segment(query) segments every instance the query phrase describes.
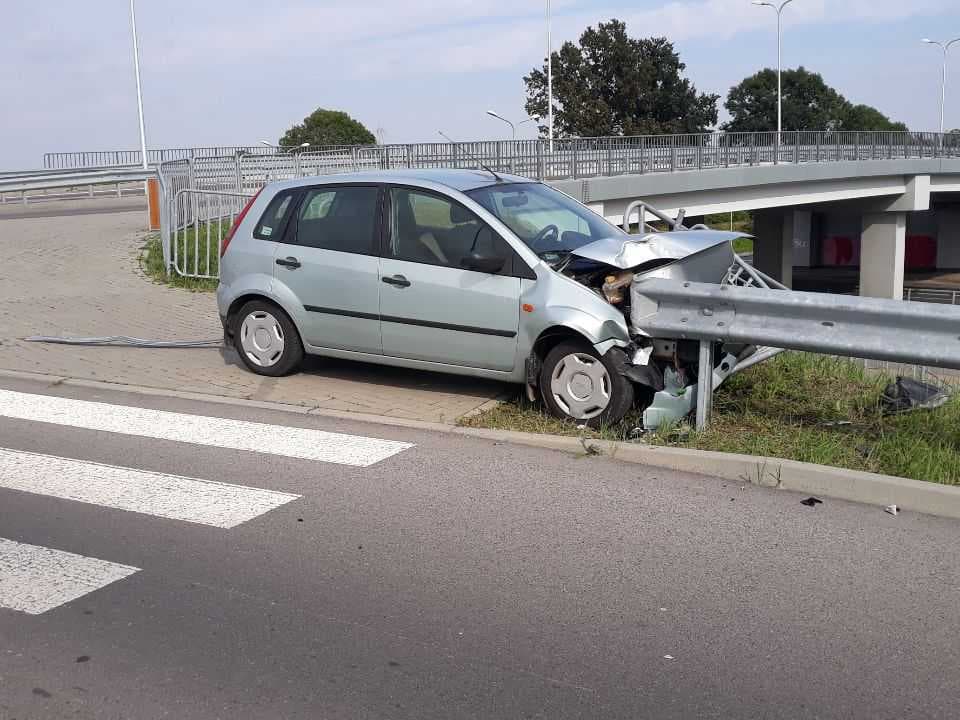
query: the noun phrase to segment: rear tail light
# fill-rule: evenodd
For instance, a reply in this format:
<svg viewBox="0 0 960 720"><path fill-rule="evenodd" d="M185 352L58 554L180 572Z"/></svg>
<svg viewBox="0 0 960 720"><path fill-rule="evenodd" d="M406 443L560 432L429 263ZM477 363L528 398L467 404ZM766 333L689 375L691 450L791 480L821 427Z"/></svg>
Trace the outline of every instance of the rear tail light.
<svg viewBox="0 0 960 720"><path fill-rule="evenodd" d="M262 187L256 194L249 199L237 216L233 224L227 234L224 238L220 250L221 259L225 253L239 226L243 221L247 213L262 191Z"/></svg>

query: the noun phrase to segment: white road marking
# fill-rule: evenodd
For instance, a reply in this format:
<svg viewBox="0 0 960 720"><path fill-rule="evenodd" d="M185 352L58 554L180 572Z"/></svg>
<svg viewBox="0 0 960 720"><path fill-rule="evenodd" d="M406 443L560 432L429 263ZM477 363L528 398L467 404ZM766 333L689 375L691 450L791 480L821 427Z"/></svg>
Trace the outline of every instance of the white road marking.
<svg viewBox="0 0 960 720"><path fill-rule="evenodd" d="M0 606L36 616L138 572L139 568L128 566L57 550L17 542L0 538Z"/></svg>
<svg viewBox="0 0 960 720"><path fill-rule="evenodd" d="M0 416L94 430L216 447L279 455L303 459L365 467L372 465L411 447L409 443L270 424L147 409L143 408L0 390Z"/></svg>
<svg viewBox="0 0 960 720"><path fill-rule="evenodd" d="M231 528L299 498L299 495L102 464L0 448L0 487L139 513L224 528Z"/></svg>

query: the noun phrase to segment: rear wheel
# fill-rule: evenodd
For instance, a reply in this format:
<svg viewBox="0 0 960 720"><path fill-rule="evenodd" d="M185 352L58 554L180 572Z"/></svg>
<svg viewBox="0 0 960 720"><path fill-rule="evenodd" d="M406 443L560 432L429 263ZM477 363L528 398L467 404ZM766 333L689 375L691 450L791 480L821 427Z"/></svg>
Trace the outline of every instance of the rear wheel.
<svg viewBox="0 0 960 720"><path fill-rule="evenodd" d="M632 406L634 398L634 387L630 381L618 373L610 362L598 354L595 349L585 342L563 341L548 353L543 363L540 380L540 389L544 402L552 414L561 419L571 419L591 427L615 424L623 418Z"/></svg>
<svg viewBox="0 0 960 720"><path fill-rule="evenodd" d="M288 374L298 368L303 358L304 352L298 333L291 320L278 306L262 301L252 301L245 304L238 313L234 335L234 344L244 364L254 373L270 376L280 376Z"/></svg>

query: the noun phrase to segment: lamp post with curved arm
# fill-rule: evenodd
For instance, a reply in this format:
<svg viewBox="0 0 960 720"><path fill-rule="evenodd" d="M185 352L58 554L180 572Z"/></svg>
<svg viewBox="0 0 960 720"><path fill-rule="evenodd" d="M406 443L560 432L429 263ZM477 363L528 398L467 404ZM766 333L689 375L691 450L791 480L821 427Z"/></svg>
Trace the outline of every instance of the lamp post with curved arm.
<svg viewBox="0 0 960 720"><path fill-rule="evenodd" d="M945 102L946 88L947 66L948 54L951 47L955 43L960 42L960 38L956 38L945 42L932 40L925 37L922 42L940 47L943 53L940 116L940 133L943 134L945 129Z"/></svg>

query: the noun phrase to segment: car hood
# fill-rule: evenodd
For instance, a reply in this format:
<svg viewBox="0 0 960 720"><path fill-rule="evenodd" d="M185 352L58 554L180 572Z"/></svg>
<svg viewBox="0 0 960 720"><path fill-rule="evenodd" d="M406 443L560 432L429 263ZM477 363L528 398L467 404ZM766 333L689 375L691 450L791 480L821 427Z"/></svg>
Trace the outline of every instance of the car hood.
<svg viewBox="0 0 960 720"><path fill-rule="evenodd" d="M743 233L708 230L686 230L669 232L651 233L643 236L629 237L614 237L597 240L573 251L572 255L626 270L638 267L655 260L678 260L723 243L731 243L734 239L750 236Z"/></svg>

